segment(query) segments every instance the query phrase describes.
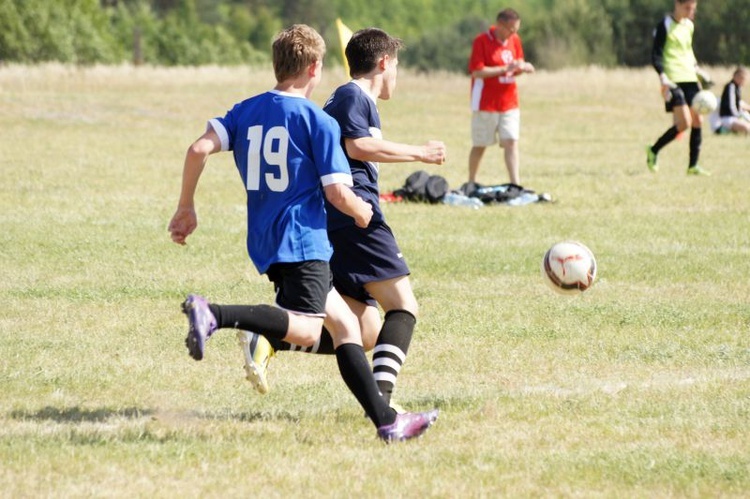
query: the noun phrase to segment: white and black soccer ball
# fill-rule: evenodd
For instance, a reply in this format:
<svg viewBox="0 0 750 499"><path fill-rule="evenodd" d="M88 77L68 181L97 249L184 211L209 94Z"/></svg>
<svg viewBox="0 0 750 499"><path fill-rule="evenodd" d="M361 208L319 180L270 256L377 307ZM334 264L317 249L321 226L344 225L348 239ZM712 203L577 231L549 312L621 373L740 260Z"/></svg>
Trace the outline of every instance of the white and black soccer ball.
<svg viewBox="0 0 750 499"><path fill-rule="evenodd" d="M561 294L570 295L576 295L584 292L593 285L597 274L597 264L594 256L590 249L580 242L574 241L565 241L553 245L545 254L542 260L541 269L544 280L553 290Z"/></svg>
<svg viewBox="0 0 750 499"><path fill-rule="evenodd" d="M694 97L691 106L694 111L702 115L707 115L715 111L718 105L718 100L715 94L708 90L700 90Z"/></svg>

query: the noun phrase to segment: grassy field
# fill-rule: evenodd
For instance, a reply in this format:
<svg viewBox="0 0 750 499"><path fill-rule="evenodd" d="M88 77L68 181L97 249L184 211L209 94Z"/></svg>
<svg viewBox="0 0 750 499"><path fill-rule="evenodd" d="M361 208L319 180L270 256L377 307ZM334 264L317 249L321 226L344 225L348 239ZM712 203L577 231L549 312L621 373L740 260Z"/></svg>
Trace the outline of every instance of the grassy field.
<svg viewBox="0 0 750 499"><path fill-rule="evenodd" d="M384 207L412 270L422 317L395 395L409 409L441 408L440 421L421 440L385 447L340 379L334 358L283 352L271 364L272 391L263 398L243 378L241 354L230 331L212 338L203 362L190 360L183 344L187 324L178 307L185 294L196 290L217 302L258 303L272 300L271 285L253 269L244 251L244 195L229 154L212 157L198 193L199 228L186 248L172 244L165 229L177 202L183 154L211 117L222 115L234 102L272 86L272 74L264 70L208 68L195 69L28 67L0 66L1 175L0 202L0 497L748 497L750 488L750 168L750 139L711 135L706 126L701 165L714 173L710 178L687 178L687 137L663 150L659 175L647 172L643 149L668 127L653 70L580 69L523 77L522 184L553 196L557 202L520 207L494 206L476 210L438 205L391 204ZM461 75L417 75L403 72L394 100L380 104L386 138L415 143L441 138L450 148L447 166L381 165L382 191L394 190L416 168L443 174L454 188L466 180L469 143L468 80ZM569 238L584 241L597 255L600 279L590 291L575 299L556 295L543 284L538 267L543 254L552 243ZM507 181L499 149L486 154L479 181L487 184ZM343 79L341 70L331 69L313 98L320 104ZM713 68L714 79L724 84L732 68Z"/></svg>

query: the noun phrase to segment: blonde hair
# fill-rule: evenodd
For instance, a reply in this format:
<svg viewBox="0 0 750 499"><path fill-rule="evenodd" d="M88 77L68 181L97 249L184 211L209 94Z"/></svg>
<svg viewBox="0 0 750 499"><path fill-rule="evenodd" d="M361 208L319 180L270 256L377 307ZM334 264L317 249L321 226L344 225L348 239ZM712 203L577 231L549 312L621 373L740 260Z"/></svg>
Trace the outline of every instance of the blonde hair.
<svg viewBox="0 0 750 499"><path fill-rule="evenodd" d="M309 26L302 24L295 24L281 31L275 38L272 47L273 65L277 82L282 82L300 75L313 63L323 60L326 50L325 42L319 33Z"/></svg>

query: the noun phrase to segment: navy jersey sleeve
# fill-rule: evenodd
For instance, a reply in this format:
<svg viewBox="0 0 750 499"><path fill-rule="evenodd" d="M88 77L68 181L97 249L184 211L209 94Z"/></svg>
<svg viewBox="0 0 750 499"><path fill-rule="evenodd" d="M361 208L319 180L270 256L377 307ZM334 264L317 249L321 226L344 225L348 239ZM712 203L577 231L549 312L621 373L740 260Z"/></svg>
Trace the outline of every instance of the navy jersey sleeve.
<svg viewBox="0 0 750 499"><path fill-rule="evenodd" d="M336 91L323 109L336 120L340 126L342 138L346 138L353 139L373 136L370 130L371 126L369 118L372 114L370 107L370 99L354 84L350 84L342 87Z"/></svg>
<svg viewBox="0 0 750 499"><path fill-rule="evenodd" d="M338 88L324 106L324 111L330 115L338 124L341 130L341 151L345 153L345 139L356 139L366 137L372 137L381 138L380 131L380 122L375 101L370 97L356 84L350 82ZM383 221L383 217L379 207L378 170L377 163L353 159L346 155L351 171L354 192L373 206L373 222ZM328 213L328 226L330 231L355 225L353 219L343 214L327 203Z"/></svg>
<svg viewBox="0 0 750 499"><path fill-rule="evenodd" d="M656 71L660 74L664 73L663 56L667 35L666 22L666 18L655 27L654 36L651 58L652 65Z"/></svg>

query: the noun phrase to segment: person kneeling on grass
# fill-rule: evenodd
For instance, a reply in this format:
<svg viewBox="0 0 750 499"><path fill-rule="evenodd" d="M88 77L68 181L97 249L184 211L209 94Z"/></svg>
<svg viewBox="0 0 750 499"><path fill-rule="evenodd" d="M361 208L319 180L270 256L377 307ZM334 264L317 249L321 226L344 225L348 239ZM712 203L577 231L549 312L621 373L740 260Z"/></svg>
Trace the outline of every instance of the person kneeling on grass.
<svg viewBox="0 0 750 499"><path fill-rule="evenodd" d="M192 293L182 304L189 326L186 342L190 355L198 361L204 357L205 342L220 328L235 328L262 331L268 338L308 346L317 341L324 323L331 334L341 375L377 429L378 437L387 442L418 437L438 418L438 409L425 412L397 414L381 396L365 355L358 320L332 285L329 265L332 249L327 237L324 199L353 219L359 228L367 228L372 217L372 206L354 194L350 168L340 146L340 129L335 121L308 99L321 79L326 44L316 31L306 25L295 25L281 32L273 42L273 63L277 84L274 89L238 103L222 118L210 119L205 133L190 146L185 157L179 204L168 227L173 241L182 245L198 225L193 196L209 155L222 151L232 151L247 194L247 251L256 268L275 284L277 305L216 305Z"/></svg>
<svg viewBox="0 0 750 499"><path fill-rule="evenodd" d="M732 80L725 85L721 97L719 108L717 111L717 122L713 127L716 133L722 134L727 133L734 133L750 135L750 105L741 99L741 89L747 79L749 71L746 67L738 66L735 71Z"/></svg>

